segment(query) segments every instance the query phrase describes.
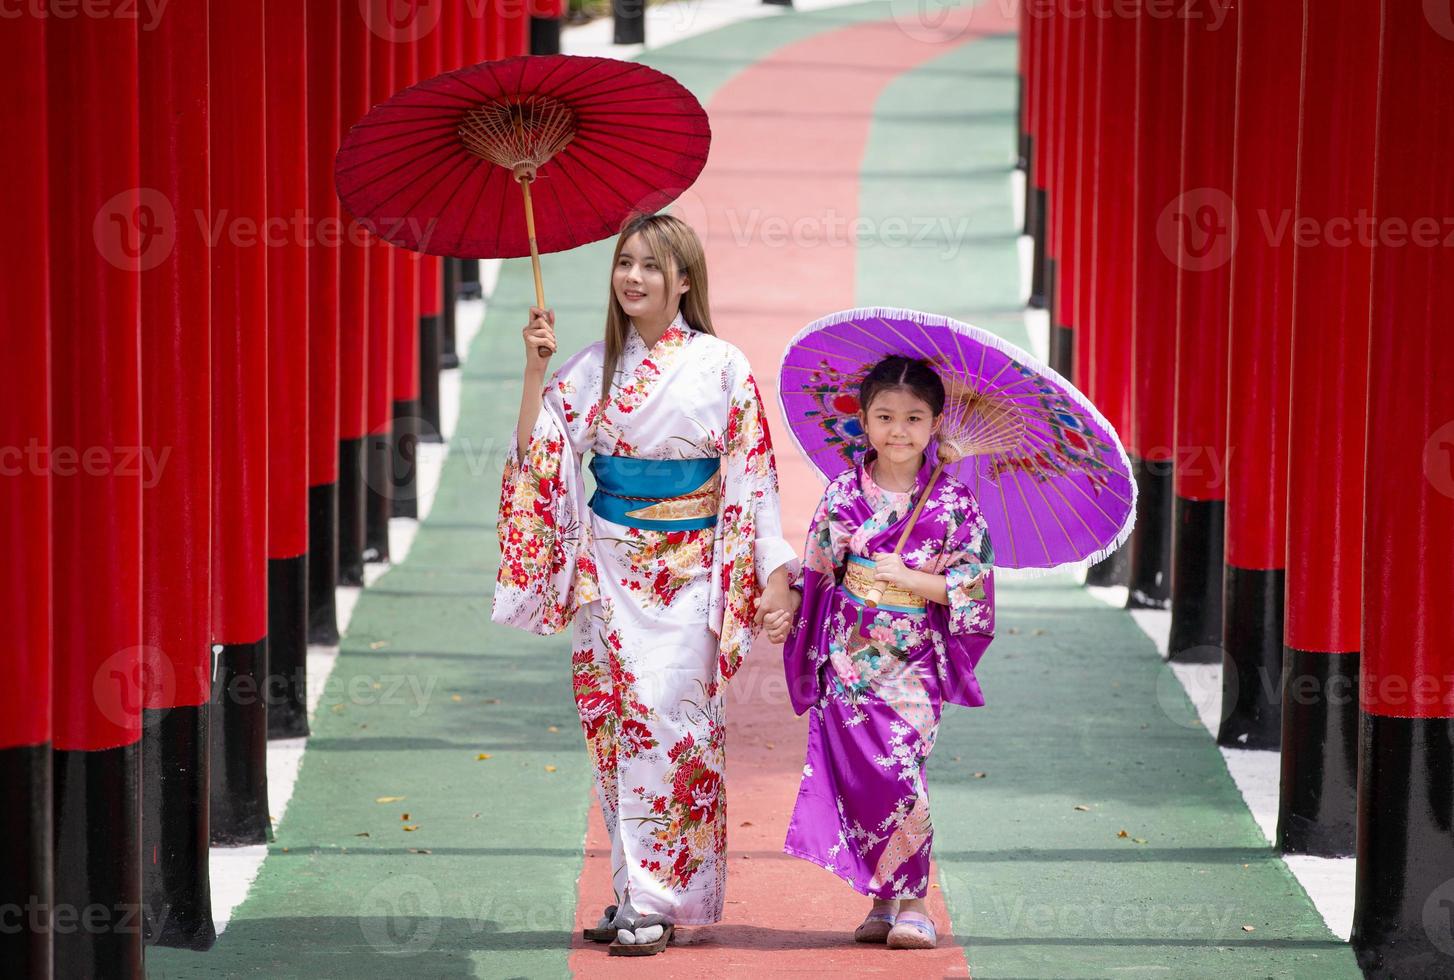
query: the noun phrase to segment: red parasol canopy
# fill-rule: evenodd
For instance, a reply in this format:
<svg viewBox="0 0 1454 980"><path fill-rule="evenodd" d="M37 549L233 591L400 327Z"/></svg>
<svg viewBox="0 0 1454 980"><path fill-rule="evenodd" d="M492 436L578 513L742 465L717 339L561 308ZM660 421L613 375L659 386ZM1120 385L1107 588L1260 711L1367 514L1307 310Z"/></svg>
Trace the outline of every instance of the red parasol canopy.
<svg viewBox="0 0 1454 980"><path fill-rule="evenodd" d="M538 252L560 251L615 235L631 211L654 211L671 202L694 181L705 165L711 136L707 115L695 97L672 77L640 64L596 57L552 55L519 57L483 63L439 75L400 92L374 108L348 132L337 155L335 173L340 201L359 221L384 240L415 251L469 258L505 258L531 254L526 215L532 196Z"/></svg>

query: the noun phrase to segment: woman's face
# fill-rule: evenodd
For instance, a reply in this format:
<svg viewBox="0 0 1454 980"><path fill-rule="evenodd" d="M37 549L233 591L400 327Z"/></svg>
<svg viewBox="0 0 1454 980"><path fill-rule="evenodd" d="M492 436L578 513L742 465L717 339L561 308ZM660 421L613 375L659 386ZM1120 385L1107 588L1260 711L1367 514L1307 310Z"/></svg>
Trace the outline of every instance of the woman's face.
<svg viewBox="0 0 1454 980"><path fill-rule="evenodd" d="M613 272L613 290L626 315L632 319L654 320L663 316L674 317L680 302L680 298L689 288L685 275L676 277L676 282L668 284L665 273L667 257L653 255L638 232L629 237L623 245Z"/></svg>
<svg viewBox="0 0 1454 980"><path fill-rule="evenodd" d="M917 464L931 437L940 426L929 404L907 389L880 390L863 414L862 422L869 441L881 459L896 465Z"/></svg>

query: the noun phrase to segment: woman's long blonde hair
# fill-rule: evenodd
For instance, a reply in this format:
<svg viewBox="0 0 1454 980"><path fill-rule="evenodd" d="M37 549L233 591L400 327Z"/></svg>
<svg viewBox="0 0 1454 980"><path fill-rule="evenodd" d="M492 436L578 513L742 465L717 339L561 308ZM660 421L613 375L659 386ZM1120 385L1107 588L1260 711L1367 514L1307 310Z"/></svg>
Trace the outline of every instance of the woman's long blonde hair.
<svg viewBox="0 0 1454 980"><path fill-rule="evenodd" d="M604 368L599 408L603 410L609 398L615 371L629 334L630 320L618 301L614 288L614 271L625 243L631 236L640 234L648 252L661 263L669 289L682 274L687 277L690 289L681 297L681 315L691 329L715 336L709 313L707 270L704 251L699 238L690 225L673 215L637 213L630 216L623 224L613 253L606 322Z"/></svg>

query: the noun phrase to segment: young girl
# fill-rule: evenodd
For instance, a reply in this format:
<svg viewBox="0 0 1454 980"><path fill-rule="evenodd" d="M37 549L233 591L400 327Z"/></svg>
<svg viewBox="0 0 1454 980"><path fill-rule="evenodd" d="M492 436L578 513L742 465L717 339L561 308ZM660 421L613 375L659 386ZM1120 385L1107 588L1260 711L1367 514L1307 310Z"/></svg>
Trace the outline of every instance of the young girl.
<svg viewBox="0 0 1454 980"><path fill-rule="evenodd" d="M521 411L504 472L498 527L501 555L492 620L543 634L573 629L572 684L611 844L614 898L586 938L612 943L612 954L658 953L670 941L673 925L713 923L722 917L726 869L724 684L736 671L763 616L790 608L797 556L781 535L774 459L759 394L744 354L712 332L704 251L691 227L670 215L636 215L622 229L613 257L605 339L571 355L547 383L544 364L556 345L551 311L536 308L523 333L526 363ZM597 491L587 499L580 461L588 451Z"/></svg>
<svg viewBox="0 0 1454 980"><path fill-rule="evenodd" d="M782 642L790 694L797 714L811 709L806 762L784 850L833 871L874 903L854 937L860 942L886 942L892 948L932 948L938 938L926 909L932 832L924 774L944 700L973 707L984 704L973 670L994 633L992 551L985 522L969 488L942 471L899 556L892 554L915 504L924 492L937 458L933 442L942 422L946 389L926 362L891 355L870 370L859 389L860 419L871 447L859 465L837 477L826 489L810 530L802 572L793 587L801 593L796 621L787 609L766 617L770 640ZM864 598L875 588L883 593L875 610Z"/></svg>

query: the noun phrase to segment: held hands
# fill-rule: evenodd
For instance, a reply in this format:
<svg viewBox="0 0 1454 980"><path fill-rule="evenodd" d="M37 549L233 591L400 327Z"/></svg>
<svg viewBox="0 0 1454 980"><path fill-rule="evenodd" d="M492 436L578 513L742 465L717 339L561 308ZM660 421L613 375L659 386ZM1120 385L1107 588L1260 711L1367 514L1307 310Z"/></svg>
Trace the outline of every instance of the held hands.
<svg viewBox="0 0 1454 980"><path fill-rule="evenodd" d="M779 645L785 641L802 600L800 593L789 587L786 572L781 571L773 573L758 605L755 623L766 627L769 641Z"/></svg>
<svg viewBox="0 0 1454 980"><path fill-rule="evenodd" d="M550 357L558 348L553 328L555 317L553 310L539 307L530 307L531 319L522 332L526 349L526 370L536 370L543 373ZM539 352L542 348L548 351L543 357Z"/></svg>

